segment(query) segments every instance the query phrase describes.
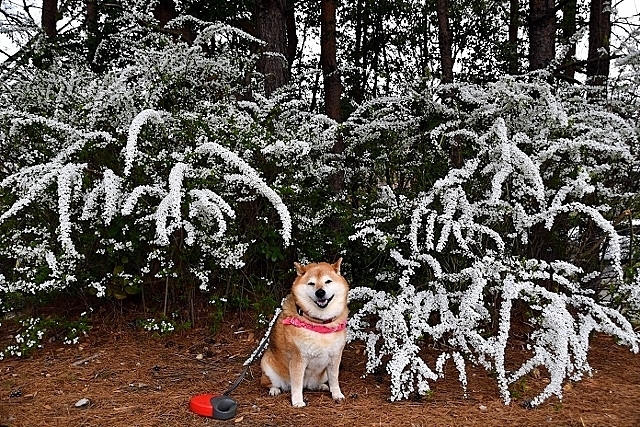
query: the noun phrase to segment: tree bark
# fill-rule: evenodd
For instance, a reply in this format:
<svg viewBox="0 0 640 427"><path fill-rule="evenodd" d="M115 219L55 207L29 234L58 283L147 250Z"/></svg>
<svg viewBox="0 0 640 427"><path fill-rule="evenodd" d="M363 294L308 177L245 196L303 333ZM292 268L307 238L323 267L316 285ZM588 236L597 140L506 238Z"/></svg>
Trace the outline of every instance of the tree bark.
<svg viewBox="0 0 640 427"><path fill-rule="evenodd" d="M287 70L289 77L291 74L291 68L296 56L297 51L298 39L296 30L295 11L295 0L288 0L286 11L286 20L287 42L286 50L287 52L288 70Z"/></svg>
<svg viewBox="0 0 640 427"><path fill-rule="evenodd" d="M52 41L56 39L57 35L57 16L58 12L57 7L57 0L43 0L42 5L41 24L44 31L48 39Z"/></svg>
<svg viewBox="0 0 640 427"><path fill-rule="evenodd" d="M357 0L356 6L355 27L355 45L353 49L353 54L355 70L353 75L352 90L353 92L351 96L356 104L361 104L364 98L364 88L366 80L366 73L363 68L363 0Z"/></svg>
<svg viewBox="0 0 640 427"><path fill-rule="evenodd" d="M545 68L549 65L555 57L555 36L556 32L555 9L555 4L554 0L529 0L530 12L528 23L529 33L529 68L531 71Z"/></svg>
<svg viewBox="0 0 640 427"><path fill-rule="evenodd" d="M320 16L321 26L321 53L320 60L324 78L325 102L325 113L331 118L339 122L341 121L340 101L342 88L340 75L337 64L336 14L336 0L321 0L321 12Z"/></svg>
<svg viewBox="0 0 640 427"><path fill-rule="evenodd" d="M518 33L520 25L519 0L510 0L510 9L508 29L508 55L507 59L508 63L508 74L515 75L519 73L518 41Z"/></svg>
<svg viewBox="0 0 640 427"><path fill-rule="evenodd" d="M562 6L563 16L561 26L562 42L570 46L564 59L564 64L568 64L563 73L561 73L571 81L575 80L576 65L569 65L575 61L576 50L576 46L575 42L571 42L571 39L575 34L577 30L576 20L577 12L577 0L569 0Z"/></svg>
<svg viewBox="0 0 640 427"><path fill-rule="evenodd" d="M341 105L340 107L342 87L341 79L337 63L336 11L336 0L321 0L320 4L321 8L320 14L321 30L321 52L320 61L324 79L324 90L325 112L327 116L338 122L341 122ZM333 194L339 194L344 188L344 172L335 172L330 176L329 181L330 188ZM344 142L339 132L332 148L332 154L341 155L344 151Z"/></svg>
<svg viewBox="0 0 640 427"><path fill-rule="evenodd" d="M164 28L168 22L175 18L179 15L176 10L173 0L160 0L153 10L153 15L159 22L161 27ZM191 29L187 27L172 30L171 33L190 44L195 40L195 36Z"/></svg>
<svg viewBox="0 0 640 427"><path fill-rule="evenodd" d="M442 75L441 79L442 83L453 83L453 56L452 52L453 36L449 24L450 7L449 0L437 0L437 10L436 8L439 32L439 38L440 60L442 71Z"/></svg>
<svg viewBox="0 0 640 427"><path fill-rule="evenodd" d="M590 7L589 36L589 45L588 58L586 70L587 78L587 83L596 86L606 86L608 78L610 65L609 50L609 41L611 33L611 5L610 1L602 0L591 0Z"/></svg>
<svg viewBox="0 0 640 427"><path fill-rule="evenodd" d="M98 71L97 67L95 66L94 61L96 50L100 42L100 36L98 32L98 5L97 0L86 0L85 5L85 18L84 25L87 36L87 40L86 44L87 48L87 60L93 71Z"/></svg>
<svg viewBox="0 0 640 427"><path fill-rule="evenodd" d="M257 66L258 71L264 75L265 96L269 97L278 88L286 84L289 80L287 58L287 33L286 0L255 0L255 20L256 36L267 43L263 50L263 54L258 61Z"/></svg>

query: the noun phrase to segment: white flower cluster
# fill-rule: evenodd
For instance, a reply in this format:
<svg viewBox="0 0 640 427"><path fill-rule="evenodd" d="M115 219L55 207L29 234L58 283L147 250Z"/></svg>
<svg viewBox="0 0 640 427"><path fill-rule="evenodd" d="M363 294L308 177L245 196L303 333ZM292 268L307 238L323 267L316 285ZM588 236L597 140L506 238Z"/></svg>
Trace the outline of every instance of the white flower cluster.
<svg viewBox="0 0 640 427"><path fill-rule="evenodd" d="M195 152L204 154L215 155L221 158L227 163L236 167L240 170L241 174L229 174L224 176L225 181L232 183L240 182L256 190L267 198L274 207L278 213L282 224L281 234L283 238L285 246L290 245L292 228L291 217L289 211L278 194L267 185L260 177L256 171L236 154L221 145L214 142L210 142L203 138L202 143L196 148Z"/></svg>
<svg viewBox="0 0 640 427"><path fill-rule="evenodd" d="M48 327L53 326L60 327L60 322L50 319L44 320L37 317L29 317L18 322L22 327L19 333L13 336L14 344L10 344L4 349L0 349L0 361L9 356L24 357L30 354L32 350L43 347L43 340L47 331ZM86 325L83 321L75 322L77 326L71 326L64 332L62 344L73 345L78 343L81 335L86 335Z"/></svg>
<svg viewBox="0 0 640 427"><path fill-rule="evenodd" d="M175 331L175 324L171 321L163 320L165 319L158 320L151 318L139 321L140 325L145 331L156 333L160 335L164 335L169 334Z"/></svg>

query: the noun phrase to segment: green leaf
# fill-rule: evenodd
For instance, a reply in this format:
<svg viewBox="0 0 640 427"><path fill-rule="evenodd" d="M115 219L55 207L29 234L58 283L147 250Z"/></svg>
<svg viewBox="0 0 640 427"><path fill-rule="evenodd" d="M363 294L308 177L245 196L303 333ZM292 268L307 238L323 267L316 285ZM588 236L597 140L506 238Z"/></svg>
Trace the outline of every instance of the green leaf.
<svg viewBox="0 0 640 427"><path fill-rule="evenodd" d="M113 293L113 295L116 299L121 300L122 300L128 297L127 293L121 290L114 290Z"/></svg>
<svg viewBox="0 0 640 427"><path fill-rule="evenodd" d="M138 286L134 285L127 285L124 287L124 291L129 295L135 295L140 293L140 289Z"/></svg>

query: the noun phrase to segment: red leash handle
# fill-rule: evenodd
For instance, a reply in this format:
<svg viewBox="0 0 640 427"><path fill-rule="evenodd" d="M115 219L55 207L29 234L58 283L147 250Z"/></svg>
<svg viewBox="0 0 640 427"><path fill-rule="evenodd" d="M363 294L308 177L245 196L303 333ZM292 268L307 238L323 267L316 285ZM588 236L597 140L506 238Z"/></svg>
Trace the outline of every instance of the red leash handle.
<svg viewBox="0 0 640 427"><path fill-rule="evenodd" d="M237 414L237 404L235 400L228 396L224 396L213 394L203 394L192 397L189 404L190 410L199 415L216 419L225 420L232 418Z"/></svg>

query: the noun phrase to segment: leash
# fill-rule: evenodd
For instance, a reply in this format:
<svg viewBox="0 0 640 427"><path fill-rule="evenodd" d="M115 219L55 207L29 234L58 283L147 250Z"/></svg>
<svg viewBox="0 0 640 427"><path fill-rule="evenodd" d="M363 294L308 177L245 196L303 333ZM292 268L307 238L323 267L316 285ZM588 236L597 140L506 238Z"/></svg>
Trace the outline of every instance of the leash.
<svg viewBox="0 0 640 427"><path fill-rule="evenodd" d="M280 308L281 307L277 308L273 317L264 336L258 346L247 360L243 364L244 368L237 378L226 391L223 392L222 396L229 396L240 384L243 380L247 373L249 369L251 364L255 362L263 353L266 348L267 348L272 328L275 324L282 309Z"/></svg>

